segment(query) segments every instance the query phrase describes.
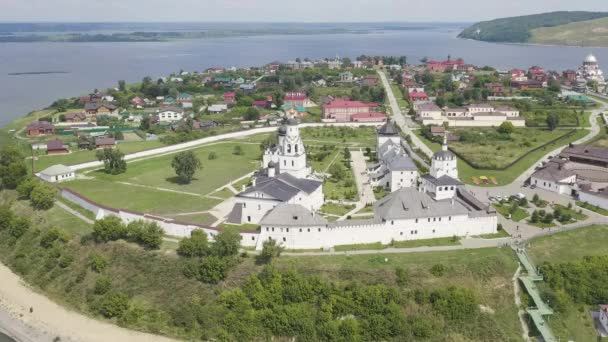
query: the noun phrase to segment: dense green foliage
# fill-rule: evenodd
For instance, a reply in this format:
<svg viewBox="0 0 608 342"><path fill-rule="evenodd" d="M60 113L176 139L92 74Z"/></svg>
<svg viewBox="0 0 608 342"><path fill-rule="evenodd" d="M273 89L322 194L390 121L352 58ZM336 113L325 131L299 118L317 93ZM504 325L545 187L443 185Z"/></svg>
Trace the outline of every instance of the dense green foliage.
<svg viewBox="0 0 608 342"><path fill-rule="evenodd" d="M6 144L0 151L0 188L13 189L17 188L17 186L27 178L27 168L24 161L24 157L20 151L15 146Z"/></svg>
<svg viewBox="0 0 608 342"><path fill-rule="evenodd" d="M100 243L105 242L114 241L122 239L134 242L148 249L158 249L162 242L162 237L164 233L161 227L155 222L150 222L139 220L131 222L127 225L123 224L120 218L113 216L109 216L96 221L93 227L93 231L92 236L95 241Z"/></svg>
<svg viewBox="0 0 608 342"><path fill-rule="evenodd" d="M97 151L96 156L99 161L103 161L104 165L104 170L106 173L116 175L125 172L127 167L126 161L124 159L124 154L120 150L116 149L105 148L102 150Z"/></svg>
<svg viewBox="0 0 608 342"><path fill-rule="evenodd" d="M183 183L190 183L196 171L201 169L202 165L200 160L193 151L184 151L176 154L172 161L171 166L175 171L177 175L179 180Z"/></svg>
<svg viewBox="0 0 608 342"><path fill-rule="evenodd" d="M575 12L555 12L515 17L504 18L481 22L475 24L462 31L459 35L460 38L464 38L492 42L516 42L520 43L527 42L530 38L532 29L543 27L550 27L562 25L574 22L584 21L607 17L608 13L604 12L585 12L581 11Z"/></svg>

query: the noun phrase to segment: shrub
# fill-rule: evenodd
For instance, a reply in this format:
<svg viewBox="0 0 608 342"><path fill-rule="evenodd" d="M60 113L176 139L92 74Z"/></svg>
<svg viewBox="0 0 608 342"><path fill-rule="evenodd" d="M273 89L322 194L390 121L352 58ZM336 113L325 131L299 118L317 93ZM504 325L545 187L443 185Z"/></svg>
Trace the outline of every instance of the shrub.
<svg viewBox="0 0 608 342"><path fill-rule="evenodd" d="M92 254L89 258L89 265L92 270L98 273L100 273L107 267L108 263L107 259L101 255L97 254Z"/></svg>
<svg viewBox="0 0 608 342"><path fill-rule="evenodd" d="M279 257L281 253L284 249L282 246L278 245L276 240L271 239L263 242L263 248L260 254L256 258L256 262L260 264L266 264L271 262L273 258Z"/></svg>
<svg viewBox="0 0 608 342"><path fill-rule="evenodd" d="M239 156L244 154L242 147L239 145L235 145L237 146L234 146L233 150L233 154L235 155L239 155Z"/></svg>
<svg viewBox="0 0 608 342"><path fill-rule="evenodd" d="M400 267L395 268L396 281L397 285L402 286L402 287L407 285L409 281L409 276L407 270L404 269Z"/></svg>
<svg viewBox="0 0 608 342"><path fill-rule="evenodd" d="M178 254L185 257L202 257L208 254L209 248L208 242L207 235L204 231L200 230L194 230L189 238L185 238L180 241L177 251Z"/></svg>
<svg viewBox="0 0 608 342"><path fill-rule="evenodd" d="M216 256L212 255L201 260L198 271L198 275L197 279L203 282L213 284L217 283L225 278L228 268L226 259Z"/></svg>
<svg viewBox="0 0 608 342"><path fill-rule="evenodd" d="M111 280L110 278L105 276L101 276L96 280L93 291L95 294L100 295L106 294L111 288Z"/></svg>
<svg viewBox="0 0 608 342"><path fill-rule="evenodd" d="M25 199L29 199L33 190L39 183L40 182L33 178L30 178L25 180L18 185L16 189L20 197Z"/></svg>
<svg viewBox="0 0 608 342"><path fill-rule="evenodd" d="M144 247L148 249L158 249L162 243L162 239L164 232L162 228L155 222L147 222L142 220L138 220L129 223L126 228L127 232L128 239L133 242L137 243Z"/></svg>
<svg viewBox="0 0 608 342"><path fill-rule="evenodd" d="M73 255L71 254L64 254L59 260L58 264L61 268L65 268L69 267L74 260L75 259Z"/></svg>
<svg viewBox="0 0 608 342"><path fill-rule="evenodd" d="M238 255L240 244L241 236L237 230L233 229L224 229L215 236L215 241L212 246L211 250L213 255L221 257L230 257Z"/></svg>
<svg viewBox="0 0 608 342"><path fill-rule="evenodd" d="M121 219L115 216L109 216L95 222L93 226L93 231L92 235L96 242L105 242L114 241L120 239L126 238L127 234L126 226L122 223Z"/></svg>
<svg viewBox="0 0 608 342"><path fill-rule="evenodd" d="M3 206L0 206L0 230L2 230L10 228L10 226L15 217L9 206L5 205L1 205Z"/></svg>
<svg viewBox="0 0 608 342"><path fill-rule="evenodd" d="M438 263L438 264L433 265L430 270L431 274L437 277L440 277L444 275L447 270L446 268L447 267L442 264Z"/></svg>
<svg viewBox="0 0 608 342"><path fill-rule="evenodd" d="M208 160L213 160L217 159L217 155L216 152L212 152L214 151L210 152L208 156Z"/></svg>
<svg viewBox="0 0 608 342"><path fill-rule="evenodd" d="M43 247L48 249L48 248L52 247L54 242L58 240L65 242L69 240L68 239L65 233L59 229L55 227L53 227L47 231L41 236L40 245Z"/></svg>
<svg viewBox="0 0 608 342"><path fill-rule="evenodd" d="M17 217L11 221L9 228L9 234L15 238L19 238L25 234L26 232L30 227L30 222L28 219L21 217Z"/></svg>
<svg viewBox="0 0 608 342"><path fill-rule="evenodd" d="M30 194L30 200L32 205L35 209L42 210L48 210L53 206L55 198L55 189L49 185L39 182L32 190Z"/></svg>
<svg viewBox="0 0 608 342"><path fill-rule="evenodd" d="M99 303L97 309L100 314L107 318L119 317L123 315L129 308L129 299L127 295L123 293L116 292L112 292L105 295Z"/></svg>

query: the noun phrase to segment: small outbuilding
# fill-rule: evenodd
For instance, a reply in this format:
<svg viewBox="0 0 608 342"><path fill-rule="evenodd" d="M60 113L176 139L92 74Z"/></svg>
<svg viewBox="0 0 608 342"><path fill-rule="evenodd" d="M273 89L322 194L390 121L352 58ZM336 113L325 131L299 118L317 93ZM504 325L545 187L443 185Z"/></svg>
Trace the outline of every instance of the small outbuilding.
<svg viewBox="0 0 608 342"><path fill-rule="evenodd" d="M58 164L47 168L37 174L42 180L53 183L56 183L70 180L75 179L75 171L69 167L62 164Z"/></svg>

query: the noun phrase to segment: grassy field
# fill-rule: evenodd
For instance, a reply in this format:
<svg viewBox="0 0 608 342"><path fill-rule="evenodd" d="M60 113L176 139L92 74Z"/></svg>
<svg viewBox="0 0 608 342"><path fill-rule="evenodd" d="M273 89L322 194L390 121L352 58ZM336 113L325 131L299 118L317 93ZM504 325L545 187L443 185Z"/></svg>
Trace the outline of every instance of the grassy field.
<svg viewBox="0 0 608 342"><path fill-rule="evenodd" d="M407 100L404 98L404 94L400 85L396 84L391 84L391 90L392 90L395 97L400 108L408 108L409 104Z"/></svg>
<svg viewBox="0 0 608 342"><path fill-rule="evenodd" d="M512 251L506 248L472 250L393 254L353 255L345 256L283 257L276 260L275 265L280 269L294 269L306 274L313 274L335 281L357 281L370 284L387 283L396 283L394 268L403 267L407 272L409 280L407 287L411 290L422 289L428 290L453 285L472 289L483 305L491 309L492 314L482 318L490 319L497 323L503 336L494 340L520 341L521 330L517 317L517 309L513 302L513 291L511 278L517 267ZM445 276L435 277L430 272L430 267L440 262L448 268ZM442 340L465 341L462 336L446 334Z"/></svg>
<svg viewBox="0 0 608 342"><path fill-rule="evenodd" d="M478 140L469 142L454 142L450 143L450 147L455 151L471 162L484 167L497 168L505 166L512 162L527 152L553 139L558 135L565 134L567 131L553 131L529 128L519 128L514 130L509 136L508 140L498 139L495 128L469 128L465 130L461 129L453 129L454 134L458 135L461 132L478 135Z"/></svg>
<svg viewBox="0 0 608 342"><path fill-rule="evenodd" d="M367 147L368 146L375 146L376 142L376 128L365 126L356 128L327 126L328 127L303 128L300 130L302 138L306 145L313 144L321 145L326 144L347 144L351 146Z"/></svg>
<svg viewBox="0 0 608 342"><path fill-rule="evenodd" d="M73 165L97 160L96 155L96 150L77 150L72 150L72 153L64 155L46 155L44 154L37 156L34 165L35 171L40 171L48 167L56 164ZM158 141L136 141L134 142L130 142L120 143L117 148L125 154L128 154L142 151L157 148L165 145Z"/></svg>
<svg viewBox="0 0 608 342"><path fill-rule="evenodd" d="M327 202L321 207L320 212L327 214L342 216L354 209L355 205L342 205L335 203Z"/></svg>
<svg viewBox="0 0 608 342"><path fill-rule="evenodd" d="M221 202L220 200L146 188L122 184L111 181L93 179L89 180L77 180L61 184L63 186L77 192L90 199L98 203L115 208L121 208L139 212L163 215L169 215L179 213L197 212L208 210Z"/></svg>
<svg viewBox="0 0 608 342"><path fill-rule="evenodd" d="M517 222L518 222L524 219L529 216L529 213L525 210L521 208L517 208L517 209L513 214L510 214L510 213L511 205L509 204L503 204L503 205L496 203L492 204L500 214L506 218L507 218L511 215L511 220Z"/></svg>
<svg viewBox="0 0 608 342"><path fill-rule="evenodd" d="M467 184L474 184L471 177L478 177L482 176L491 177L495 177L497 181L498 185L489 184L485 185L481 184L481 186L500 186L509 184L525 171L533 165L539 162L541 158L549 152L561 146L567 145L569 143L577 140L587 135L588 130L577 130L575 134L567 138L558 141L538 151L533 152L509 168L503 171L495 170L478 170L473 168L459 159L458 162L459 177L461 181ZM427 140L416 130L416 133L422 141L434 151L438 151L441 147L440 144L434 143Z"/></svg>
<svg viewBox="0 0 608 342"><path fill-rule="evenodd" d="M602 18L588 21L576 22L560 26L539 28L532 30L532 36L528 42L538 44L561 45L580 46L582 41L587 46L599 46L608 47L608 18Z"/></svg>
<svg viewBox="0 0 608 342"><path fill-rule="evenodd" d="M218 219L211 214L207 213L196 213L198 214L184 215L170 215L165 217L171 218L177 221L197 224L204 225L211 225Z"/></svg>
<svg viewBox="0 0 608 342"><path fill-rule="evenodd" d="M606 247L608 243L608 226L601 226L596 225L532 240L528 252L537 266L544 262L559 263L577 261L587 256L607 255ZM571 304L566 312L555 314L548 320L556 336L562 340L587 341L596 341L597 337L588 310L598 308L585 305L577 305Z"/></svg>
<svg viewBox="0 0 608 342"><path fill-rule="evenodd" d="M576 202L576 205L582 208L584 208L595 212L602 215L607 216L608 216L608 210L601 208L597 206L594 206L588 203L578 202Z"/></svg>

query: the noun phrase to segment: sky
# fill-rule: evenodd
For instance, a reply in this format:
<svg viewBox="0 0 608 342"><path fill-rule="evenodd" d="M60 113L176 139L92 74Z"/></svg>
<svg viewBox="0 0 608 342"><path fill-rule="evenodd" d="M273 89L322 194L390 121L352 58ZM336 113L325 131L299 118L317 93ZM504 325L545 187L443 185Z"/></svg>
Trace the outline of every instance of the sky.
<svg viewBox="0 0 608 342"><path fill-rule="evenodd" d="M375 22L388 21L411 22L472 22L503 17L563 10L608 11L608 0L401 0L0 0L0 21L5 22L25 21L94 22L126 21L130 22L161 21L176 22L183 21L206 22L210 21L267 22Z"/></svg>

